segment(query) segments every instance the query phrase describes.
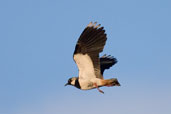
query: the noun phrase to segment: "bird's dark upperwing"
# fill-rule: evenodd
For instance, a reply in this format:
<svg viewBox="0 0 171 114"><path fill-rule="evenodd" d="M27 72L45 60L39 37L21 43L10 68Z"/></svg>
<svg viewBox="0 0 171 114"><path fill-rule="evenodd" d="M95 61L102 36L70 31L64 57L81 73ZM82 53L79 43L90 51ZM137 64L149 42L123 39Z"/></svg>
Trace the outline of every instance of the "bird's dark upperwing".
<svg viewBox="0 0 171 114"><path fill-rule="evenodd" d="M100 62L101 74L103 75L105 69L109 69L111 67L115 64L117 63L117 59L112 56L108 55L104 54L106 55L104 55L101 57L100 58Z"/></svg>
<svg viewBox="0 0 171 114"><path fill-rule="evenodd" d="M100 68L100 64L99 53L102 52L107 39L105 32L105 31L102 26L101 28L100 25L96 25L96 23L92 23L92 21L84 30L80 36L76 45L74 53L74 59L78 67L79 71L79 77L82 78L91 78L92 74L96 77L99 78L103 78L101 72Z"/></svg>

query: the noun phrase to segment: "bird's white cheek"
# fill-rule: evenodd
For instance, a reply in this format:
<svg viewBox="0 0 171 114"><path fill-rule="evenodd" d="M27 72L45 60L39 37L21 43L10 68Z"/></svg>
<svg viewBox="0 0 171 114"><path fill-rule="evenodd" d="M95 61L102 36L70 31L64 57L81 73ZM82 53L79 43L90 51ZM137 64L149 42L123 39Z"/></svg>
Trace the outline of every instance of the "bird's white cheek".
<svg viewBox="0 0 171 114"><path fill-rule="evenodd" d="M71 82L71 85L75 85L75 80Z"/></svg>

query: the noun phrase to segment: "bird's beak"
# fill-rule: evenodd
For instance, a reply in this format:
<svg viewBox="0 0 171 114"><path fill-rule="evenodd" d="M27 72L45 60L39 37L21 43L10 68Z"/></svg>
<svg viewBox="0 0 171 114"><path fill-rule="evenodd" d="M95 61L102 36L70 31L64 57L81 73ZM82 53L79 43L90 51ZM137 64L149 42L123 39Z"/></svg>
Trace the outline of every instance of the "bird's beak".
<svg viewBox="0 0 171 114"><path fill-rule="evenodd" d="M66 83L65 86L69 85L70 84Z"/></svg>

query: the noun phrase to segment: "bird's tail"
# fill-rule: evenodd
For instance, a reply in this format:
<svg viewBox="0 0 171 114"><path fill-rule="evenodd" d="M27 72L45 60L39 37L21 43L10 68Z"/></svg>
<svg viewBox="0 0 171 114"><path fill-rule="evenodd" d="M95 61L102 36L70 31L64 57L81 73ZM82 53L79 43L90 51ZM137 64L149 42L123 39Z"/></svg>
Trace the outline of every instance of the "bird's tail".
<svg viewBox="0 0 171 114"><path fill-rule="evenodd" d="M121 86L117 79L118 78L114 78L110 79L104 80L104 83L102 83L106 86Z"/></svg>

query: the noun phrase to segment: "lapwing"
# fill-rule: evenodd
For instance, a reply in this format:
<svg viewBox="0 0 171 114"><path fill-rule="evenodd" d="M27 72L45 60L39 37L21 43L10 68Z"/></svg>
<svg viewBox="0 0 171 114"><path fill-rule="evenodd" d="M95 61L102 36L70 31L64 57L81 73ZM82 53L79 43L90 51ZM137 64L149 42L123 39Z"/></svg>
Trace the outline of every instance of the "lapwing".
<svg viewBox="0 0 171 114"><path fill-rule="evenodd" d="M106 87L116 86L120 86L120 84L117 79L118 78L104 79L103 76L104 70L108 69L112 66L117 63L117 59L110 55L104 55L101 57L99 57L99 53L101 53L102 52L107 39L107 36L105 32L104 27L100 27L102 26L96 22L94 23L90 22L81 34L76 44L75 49L73 56L73 58L79 70L79 74L78 77L71 77L65 85L70 85L74 86L79 89L84 90L88 90L96 88L99 92L104 93L103 91L99 89L99 87L108 86Z"/></svg>

